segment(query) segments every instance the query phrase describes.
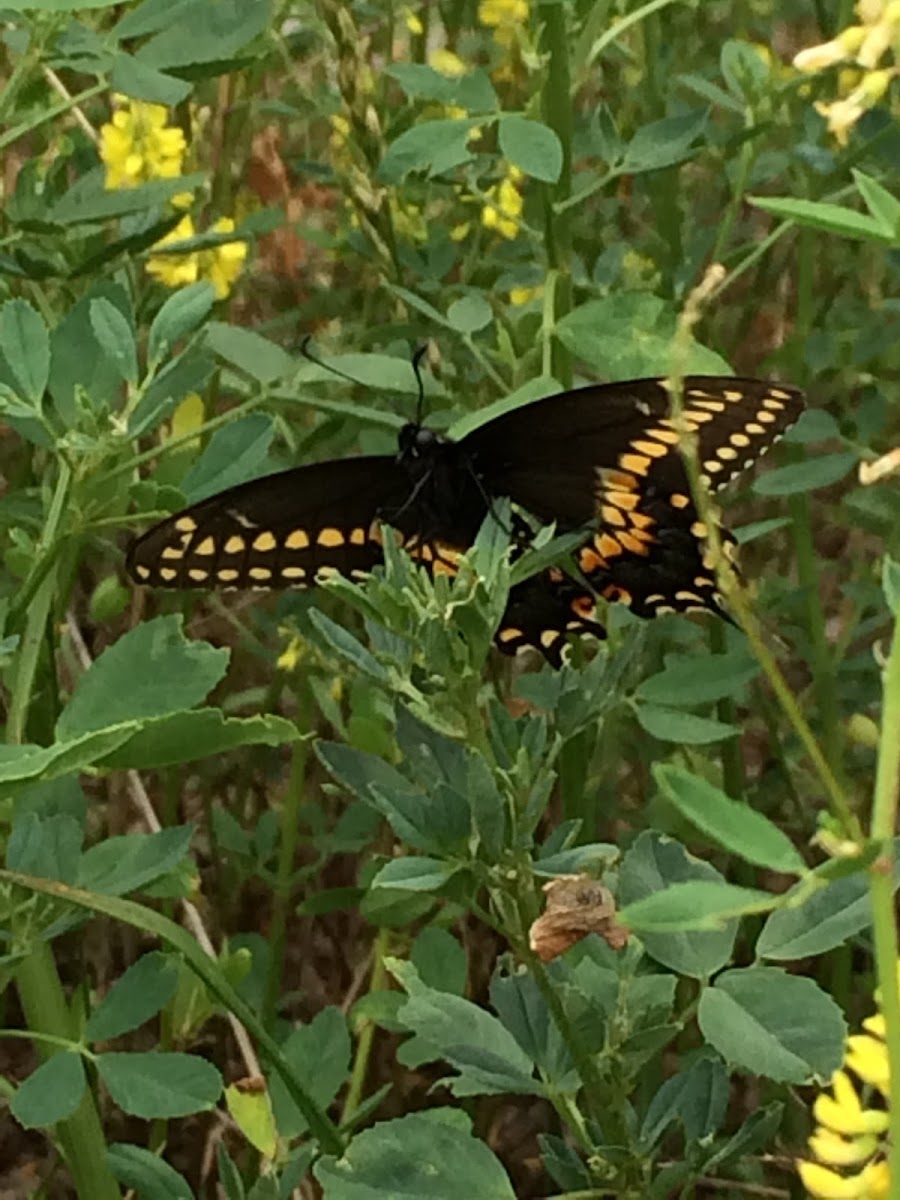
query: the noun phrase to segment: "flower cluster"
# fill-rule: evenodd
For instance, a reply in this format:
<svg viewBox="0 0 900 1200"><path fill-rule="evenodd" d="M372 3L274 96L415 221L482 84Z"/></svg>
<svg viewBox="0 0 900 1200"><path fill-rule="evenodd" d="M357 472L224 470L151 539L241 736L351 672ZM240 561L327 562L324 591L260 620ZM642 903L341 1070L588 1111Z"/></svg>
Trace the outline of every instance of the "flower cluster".
<svg viewBox="0 0 900 1200"><path fill-rule="evenodd" d="M182 253L156 253L147 260L146 271L167 287L175 288L202 281L211 283L218 299L224 299L242 270L247 253L245 241L236 240L222 243L215 247ZM188 214L153 248L158 251L164 246L180 243L197 235L191 218ZM233 232L235 222L229 218L220 218L211 227L211 232L223 234Z"/></svg>
<svg viewBox="0 0 900 1200"><path fill-rule="evenodd" d="M520 28L527 23L529 16L529 0L481 0L478 11L479 22L493 31L493 37L497 44L507 49L516 41Z"/></svg>
<svg viewBox="0 0 900 1200"><path fill-rule="evenodd" d="M106 189L111 190L134 187L156 179L177 178L182 172L187 145L182 128L169 124L166 107L115 95L116 108L110 122L102 126L100 137L100 157L106 167Z"/></svg>
<svg viewBox="0 0 900 1200"><path fill-rule="evenodd" d="M521 216L524 205L523 198L518 186L523 178L523 174L515 165L510 165L504 178L487 191L487 202L482 211L482 223L486 228L497 231L502 237L511 240L518 236L521 226Z"/></svg>
<svg viewBox="0 0 900 1200"><path fill-rule="evenodd" d="M900 72L900 2L896 0L859 0L855 8L860 23L848 27L830 41L801 51L794 57L794 67L805 72L815 72L840 63L852 63L863 72L846 73L841 79L841 95L834 101L817 103L816 108L826 120L830 131L841 145L846 145L851 131L863 114L881 101L893 80ZM895 60L893 66L878 66L890 50Z"/></svg>
<svg viewBox="0 0 900 1200"><path fill-rule="evenodd" d="M113 190L134 187L156 180L178 178L182 173L188 146L182 129L169 123L166 107L116 95L115 109L110 122L103 125L100 134L100 156L106 168L106 189ZM175 288L203 280L211 283L219 299L225 299L242 270L247 254L246 242L238 240L223 243L212 248L178 254L163 252L162 248L197 236L193 218L186 214L175 228L154 246L155 253L146 261L147 272L168 287ZM229 218L220 218L210 227L213 233L232 233L236 224ZM192 204L192 195L185 193L172 198L173 208L182 209Z"/></svg>
<svg viewBox="0 0 900 1200"><path fill-rule="evenodd" d="M889 1126L889 1116L885 1109L866 1106L851 1073L866 1086L886 1099L889 1088L888 1056L885 1041L885 1020L880 1012L863 1021L865 1032L848 1038L844 1067L834 1074L830 1094L824 1092L818 1096L813 1109L818 1126L809 1141L809 1147L816 1161L803 1161L798 1164L801 1179L810 1196L822 1200L885 1200L890 1191L890 1172L885 1157L884 1136Z"/></svg>

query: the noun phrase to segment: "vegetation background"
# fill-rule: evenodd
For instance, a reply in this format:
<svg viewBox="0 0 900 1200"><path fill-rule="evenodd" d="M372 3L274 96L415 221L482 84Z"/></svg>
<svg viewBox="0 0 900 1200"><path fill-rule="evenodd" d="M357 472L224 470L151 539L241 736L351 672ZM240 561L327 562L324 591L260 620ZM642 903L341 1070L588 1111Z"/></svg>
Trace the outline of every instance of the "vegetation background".
<svg viewBox="0 0 900 1200"><path fill-rule="evenodd" d="M900 710L897 564L900 238L897 3L809 0L427 0L417 3L274 0L13 1L2 5L0 359L5 737L0 760L0 949L0 1195L273 1198L752 1197L900 1195L889 1151L900 1142L900 1027L893 900ZM391 448L417 403L411 352L425 338L428 426L458 434L492 411L584 382L688 371L774 376L807 388L811 407L762 472L726 497L747 584L732 595L741 628L671 616L644 624L612 605L607 643L578 649L563 670L498 661L489 646L511 580L500 526L486 528L459 578L430 581L397 551L368 586L337 581L309 596L142 595L122 578L125 535L189 502L286 465ZM592 933L550 962L532 948L547 883L575 875ZM318 353L357 385L302 357L301 339L312 331Z"/></svg>

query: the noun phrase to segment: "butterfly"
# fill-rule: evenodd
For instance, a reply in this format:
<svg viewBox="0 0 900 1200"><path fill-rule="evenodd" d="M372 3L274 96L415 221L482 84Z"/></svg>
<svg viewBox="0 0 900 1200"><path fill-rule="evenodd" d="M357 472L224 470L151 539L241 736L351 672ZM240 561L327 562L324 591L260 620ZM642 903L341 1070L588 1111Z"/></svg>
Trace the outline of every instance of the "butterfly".
<svg viewBox="0 0 900 1200"><path fill-rule="evenodd" d="M407 551L433 573L455 574L460 556L472 543L495 498L504 497L542 525L554 523L559 532L584 531L584 540L574 552L574 567L551 567L513 587L494 642L506 654L533 645L554 665L560 664L568 633L606 637L595 611L599 599L624 603L640 617L699 609L723 615L705 529L694 505L679 445L684 430L696 436L700 478L715 492L759 458L799 417L805 401L797 388L750 378L690 375L683 380L682 411L674 418L666 380L654 378L580 387L509 410L455 441L414 420L399 429L397 454L338 459L286 470L226 490L168 517L132 542L125 558L128 572L138 584L174 588L304 589L336 573L360 579L382 560L384 525L393 526Z"/></svg>

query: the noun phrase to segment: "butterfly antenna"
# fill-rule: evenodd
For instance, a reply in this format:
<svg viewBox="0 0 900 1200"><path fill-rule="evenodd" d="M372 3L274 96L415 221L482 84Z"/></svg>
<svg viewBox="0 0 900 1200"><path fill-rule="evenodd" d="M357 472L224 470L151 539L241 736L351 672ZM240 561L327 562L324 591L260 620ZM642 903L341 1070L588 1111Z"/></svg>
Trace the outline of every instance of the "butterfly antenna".
<svg viewBox="0 0 900 1200"><path fill-rule="evenodd" d="M312 341L312 334L307 334L303 339L300 346L300 354L309 361L330 373L360 387L365 387L369 386L362 381L335 367L317 356L309 348Z"/></svg>
<svg viewBox="0 0 900 1200"><path fill-rule="evenodd" d="M420 367L421 362L428 350L428 343L426 342L415 349L412 359L412 367L417 383L418 392L415 423L416 427L421 427L424 415L424 384Z"/></svg>

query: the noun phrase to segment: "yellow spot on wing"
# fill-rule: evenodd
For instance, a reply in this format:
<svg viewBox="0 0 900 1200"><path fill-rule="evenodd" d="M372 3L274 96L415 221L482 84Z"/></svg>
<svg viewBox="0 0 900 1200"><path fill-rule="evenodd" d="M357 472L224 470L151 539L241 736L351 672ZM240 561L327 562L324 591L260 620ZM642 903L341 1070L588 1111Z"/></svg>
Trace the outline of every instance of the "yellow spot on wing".
<svg viewBox="0 0 900 1200"><path fill-rule="evenodd" d="M208 570L197 568L191 568L188 572L189 577L192 581L199 582L203 582L208 578L209 574Z"/></svg>
<svg viewBox="0 0 900 1200"><path fill-rule="evenodd" d="M758 436L764 435L766 431L763 426L753 422L749 422L744 427L746 433Z"/></svg>
<svg viewBox="0 0 900 1200"><path fill-rule="evenodd" d="M770 388L769 394L772 398L784 401L790 401L792 397L790 393L781 389L775 388Z"/></svg>
<svg viewBox="0 0 900 1200"><path fill-rule="evenodd" d="M345 540L343 532L335 527L325 527L320 530L316 540L318 545L328 548L334 548L343 545Z"/></svg>
<svg viewBox="0 0 900 1200"><path fill-rule="evenodd" d="M238 578L239 573L236 569L230 568L222 568L217 571L217 577L221 582L228 583Z"/></svg>
<svg viewBox="0 0 900 1200"><path fill-rule="evenodd" d="M647 546L634 535L625 531L621 531L616 535L620 543L627 552L646 556L648 552Z"/></svg>
<svg viewBox="0 0 900 1200"><path fill-rule="evenodd" d="M274 550L277 545L277 541L271 531L265 531L260 533L254 538L253 545L253 549L262 552L268 552Z"/></svg>
<svg viewBox="0 0 900 1200"><path fill-rule="evenodd" d="M730 435L730 441L732 445L741 448L747 448L751 443L749 437L742 433L734 433Z"/></svg>
<svg viewBox="0 0 900 1200"><path fill-rule="evenodd" d="M281 569L281 574L284 578L291 579L300 579L305 578L307 572L306 572L305 568L297 566L286 566Z"/></svg>
<svg viewBox="0 0 900 1200"><path fill-rule="evenodd" d="M611 491L606 493L605 499L618 508L630 512L640 503L640 496L635 492Z"/></svg>
<svg viewBox="0 0 900 1200"><path fill-rule="evenodd" d="M665 446L656 441L642 440L635 440L631 444L636 451L651 458L657 458L664 457L669 452Z"/></svg>
<svg viewBox="0 0 900 1200"><path fill-rule="evenodd" d="M350 543L357 546L365 544L367 537L367 531L361 527L356 527L351 532L349 538Z"/></svg>
<svg viewBox="0 0 900 1200"><path fill-rule="evenodd" d="M497 634L498 641L505 643L520 639L523 635L523 630L511 626L500 629Z"/></svg>
<svg viewBox="0 0 900 1200"><path fill-rule="evenodd" d="M171 581L175 579L177 575L177 571L172 568L160 568L160 577L165 581Z"/></svg>
<svg viewBox="0 0 900 1200"><path fill-rule="evenodd" d="M777 419L775 414L764 409L762 409L757 412L756 417L757 421L769 424L776 422Z"/></svg>
<svg viewBox="0 0 900 1200"><path fill-rule="evenodd" d="M149 568L143 565L137 564L135 570L140 579L148 579L151 573Z"/></svg>
<svg viewBox="0 0 900 1200"><path fill-rule="evenodd" d="M195 531L197 527L196 521L190 515L183 515L175 520L174 527L178 532L187 533L191 533Z"/></svg>
<svg viewBox="0 0 900 1200"><path fill-rule="evenodd" d="M161 553L161 559L177 560L182 558L184 553L183 548L169 545L171 546L165 546Z"/></svg>
<svg viewBox="0 0 900 1200"><path fill-rule="evenodd" d="M619 459L620 466L626 471L639 475L646 475L648 469L650 465L651 459L642 455L625 453Z"/></svg>
<svg viewBox="0 0 900 1200"><path fill-rule="evenodd" d="M638 482L634 474L607 468L598 468L597 472L601 482L605 488L612 490L633 491L637 488Z"/></svg>
<svg viewBox="0 0 900 1200"><path fill-rule="evenodd" d="M558 640L561 635L560 630L551 628L543 631L540 635L540 642L542 647L548 648L554 644Z"/></svg>
<svg viewBox="0 0 900 1200"><path fill-rule="evenodd" d="M626 523L625 515L618 508L611 505L602 505L600 511L602 519L606 524L617 527L624 527Z"/></svg>
<svg viewBox="0 0 900 1200"><path fill-rule="evenodd" d="M678 434L674 429L664 428L655 428L648 431L649 435L654 438L669 445L677 445L680 439Z"/></svg>
<svg viewBox="0 0 900 1200"><path fill-rule="evenodd" d="M763 399L762 403L765 408L777 412L784 410L784 405L780 400L769 397Z"/></svg>
<svg viewBox="0 0 900 1200"><path fill-rule="evenodd" d="M310 545L308 534L303 529L298 529L290 532L284 544L288 550L300 550L307 549Z"/></svg>
<svg viewBox="0 0 900 1200"><path fill-rule="evenodd" d="M596 571L606 567L606 562L591 546L585 546L580 550L578 564L581 571L588 575L592 574Z"/></svg>
<svg viewBox="0 0 900 1200"><path fill-rule="evenodd" d="M717 414L724 412L726 406L724 402L720 400L708 399L692 399L692 406Z"/></svg>
<svg viewBox="0 0 900 1200"><path fill-rule="evenodd" d="M682 493L672 493L669 498L669 502L671 506L677 509L683 509L689 506L690 502L690 497Z"/></svg>
<svg viewBox="0 0 900 1200"><path fill-rule="evenodd" d="M224 551L227 554L236 554L244 552L246 548L246 544L244 538L239 535L233 535L226 540Z"/></svg>
<svg viewBox="0 0 900 1200"><path fill-rule="evenodd" d="M201 556L210 556L215 553L216 547L214 538L208 536L201 541L194 549L194 553Z"/></svg>
<svg viewBox="0 0 900 1200"><path fill-rule="evenodd" d="M744 394L742 391L731 389L723 391L723 395L726 400L734 403L739 402L744 399Z"/></svg>
<svg viewBox="0 0 900 1200"><path fill-rule="evenodd" d="M262 581L269 580L272 575L272 571L266 567L254 566L249 569L248 574L251 579Z"/></svg>
<svg viewBox="0 0 900 1200"><path fill-rule="evenodd" d="M599 537L595 539L595 544L599 552L603 558L620 556L622 552L622 548L618 541L613 537L603 532Z"/></svg>

